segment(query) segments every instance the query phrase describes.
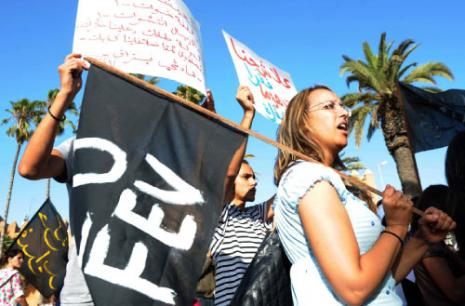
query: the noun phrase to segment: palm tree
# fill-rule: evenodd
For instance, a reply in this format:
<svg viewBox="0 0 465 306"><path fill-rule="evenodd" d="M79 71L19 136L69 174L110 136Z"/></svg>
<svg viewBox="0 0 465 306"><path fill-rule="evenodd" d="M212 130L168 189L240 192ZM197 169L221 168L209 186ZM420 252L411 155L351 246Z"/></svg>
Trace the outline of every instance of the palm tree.
<svg viewBox="0 0 465 306"><path fill-rule="evenodd" d="M142 80L147 82L153 85L155 85L160 82L160 79L157 77L148 76L143 74L138 74L132 73L131 75Z"/></svg>
<svg viewBox="0 0 465 306"><path fill-rule="evenodd" d="M202 101L205 96L199 91L193 88L186 85L179 85L173 93L178 96L188 101L198 104Z"/></svg>
<svg viewBox="0 0 465 306"><path fill-rule="evenodd" d="M352 115L349 128L354 131L357 148L360 144L366 120L370 116L367 133L368 140L370 140L374 132L381 126L387 148L396 163L397 169L404 193L412 196L417 195L422 191L417 177L413 155L409 142L405 119L397 96L399 80L406 83L422 82L436 85L435 77L440 76L452 80L453 76L449 68L440 62L430 62L420 65L416 63L405 64L406 58L419 46L409 39L403 41L391 52L393 42L386 43L386 33L382 33L380 39L378 47L378 54L373 54L370 46L367 42L363 42L364 60L355 60L345 55L343 56L344 62L339 70L341 74L349 73L345 81L349 87L352 82L358 83L358 92L348 93L342 97L344 104L352 108ZM428 90L438 90L437 88L429 87Z"/></svg>
<svg viewBox="0 0 465 306"><path fill-rule="evenodd" d="M336 165L335 168L336 170L349 172L362 170L366 169L366 168L363 163L362 164L359 158L359 157L354 156L350 156L344 157L344 152L342 152L340 156L342 163L342 165Z"/></svg>
<svg viewBox="0 0 465 306"><path fill-rule="evenodd" d="M68 115L65 120L60 122L57 128L56 136L59 136L63 134L67 126L71 128L73 133L76 133L77 128L73 121L70 120ZM50 107L53 103L60 89L52 89L48 91L47 98L46 107ZM79 112L73 100L68 107L66 113L77 117L79 116ZM50 198L50 190L51 180L49 177L46 182L46 198Z"/></svg>
<svg viewBox="0 0 465 306"><path fill-rule="evenodd" d="M255 158L255 155L251 153L245 153L243 158L246 159L251 159Z"/></svg>
<svg viewBox="0 0 465 306"><path fill-rule="evenodd" d="M360 161L359 157L354 156L350 156L344 157L345 153L343 151L339 156L342 163L340 164L336 164L335 167L336 170L342 171L349 175L354 176L359 180L363 182L364 178L360 176L358 171L366 169L365 165ZM376 205L369 191L361 188L349 181L343 178L343 181L347 189L357 197L367 204L370 209L374 212L376 212Z"/></svg>
<svg viewBox="0 0 465 306"><path fill-rule="evenodd" d="M19 155L23 143L29 140L33 133L33 127L38 123L45 112L43 106L43 102L39 101L30 101L27 99L22 99L15 102L10 102L11 108L6 110L10 115L10 117L3 119L1 123L6 124L11 123L10 127L6 130L7 136L16 138L17 146L10 177L10 181L8 189L4 213L4 226L0 234L0 255L3 254L3 243L7 225L7 221L16 168Z"/></svg>

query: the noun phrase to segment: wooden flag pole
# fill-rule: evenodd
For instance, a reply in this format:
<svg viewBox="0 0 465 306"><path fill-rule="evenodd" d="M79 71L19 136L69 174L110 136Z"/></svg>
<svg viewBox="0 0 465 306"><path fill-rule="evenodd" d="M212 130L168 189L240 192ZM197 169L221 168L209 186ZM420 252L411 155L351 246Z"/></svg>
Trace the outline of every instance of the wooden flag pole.
<svg viewBox="0 0 465 306"><path fill-rule="evenodd" d="M146 90L148 90L158 95L170 98L172 100L211 118L215 119L233 128L258 139L279 149L287 152L303 160L316 163L321 163L304 154L277 142L267 137L252 130L243 128L238 124L233 121L223 117L196 104L185 100L156 86L137 78L114 67L90 57L85 57L84 59L94 65L106 71L124 79ZM333 170L344 179L363 190L371 192L379 196L382 196L382 192L364 183L358 179L348 175L333 168ZM413 208L413 212L418 215L423 216L424 212L414 207Z"/></svg>

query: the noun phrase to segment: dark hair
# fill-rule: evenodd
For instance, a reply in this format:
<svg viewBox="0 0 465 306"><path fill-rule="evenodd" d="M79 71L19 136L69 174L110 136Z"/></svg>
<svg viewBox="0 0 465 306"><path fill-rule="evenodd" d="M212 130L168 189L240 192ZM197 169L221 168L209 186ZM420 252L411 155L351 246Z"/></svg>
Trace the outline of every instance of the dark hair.
<svg viewBox="0 0 465 306"><path fill-rule="evenodd" d="M465 199L465 130L456 135L450 143L447 150L445 167L446 177L449 186L448 205L455 208L452 216L457 223L457 228L455 231L459 245L461 257L465 258Z"/></svg>
<svg viewBox="0 0 465 306"><path fill-rule="evenodd" d="M426 188L415 203L415 207L423 211L430 207L434 207L439 209L451 215L454 211L454 207L447 201L449 188L445 185L439 184L437 185L431 185ZM412 227L412 232L416 231L418 227L418 221L420 217L415 215L413 218Z"/></svg>
<svg viewBox="0 0 465 306"><path fill-rule="evenodd" d="M20 254L24 255L23 251L19 249L13 248L15 249L8 249L3 256L0 263L2 264L0 265L4 265L8 263L8 259L11 258L15 257L16 255Z"/></svg>
<svg viewBox="0 0 465 306"><path fill-rule="evenodd" d="M453 208L447 202L447 197L449 188L446 185L439 184L435 185L431 185L426 188L422 193L419 198L415 206L423 211L432 206L433 206L444 211L449 214L453 214Z"/></svg>
<svg viewBox="0 0 465 306"><path fill-rule="evenodd" d="M465 152L465 131L457 134L450 143L447 150L445 168L446 173L446 177L449 187L453 190L459 192L459 194L464 195L465 193Z"/></svg>

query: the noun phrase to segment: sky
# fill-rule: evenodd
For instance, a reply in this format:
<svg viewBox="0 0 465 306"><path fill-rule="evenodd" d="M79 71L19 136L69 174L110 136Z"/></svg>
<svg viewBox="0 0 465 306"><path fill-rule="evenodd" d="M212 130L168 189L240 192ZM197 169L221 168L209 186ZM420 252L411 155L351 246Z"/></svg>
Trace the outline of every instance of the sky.
<svg viewBox="0 0 465 306"><path fill-rule="evenodd" d="M297 90L316 84L327 85L340 95L356 89L346 87L344 76L338 74L343 54L357 59L362 57L362 43L367 40L375 50L381 33L387 31L387 39L396 45L406 39L412 39L421 45L406 62L442 61L451 69L455 77L454 81L439 79L439 87L444 89L455 88L465 89L465 21L463 14L465 3L459 0L445 1L420 0L408 1L370 1L366 0L332 1L295 0L291 1L239 1L186 0L186 4L201 26L202 44L207 86L213 91L218 113L236 122L240 121L242 112L234 97L239 83L221 31L223 29L261 56L282 69L290 73ZM48 90L59 86L57 68L67 54L71 52L77 7L77 0L63 0L33 1L10 1L3 3L0 13L0 55L2 59L0 79L0 119L8 117L9 102L25 98L32 100L45 100ZM352 135L345 151L345 156L358 156L363 164L374 172L379 189L382 182L401 188L393 160L387 151L381 131L377 131L369 143L364 139L359 149L355 148ZM26 216L32 216L45 199L45 181L27 181L16 173L8 221L21 221ZM265 200L274 193L272 174L276 149L258 140L250 139L247 151L255 156L250 162L257 173L259 182L256 203ZM423 189L432 184L445 183L444 170L445 148L416 154ZM6 136L6 126L0 126L0 215L3 215L12 164L16 146L15 140ZM64 185L53 182L50 198L64 218L68 218L68 200ZM275 139L277 125L257 114L253 126L253 130ZM175 82L162 81L159 86L172 92L176 86ZM72 135L70 131L56 140L57 144ZM79 106L82 98L82 93L75 100Z"/></svg>

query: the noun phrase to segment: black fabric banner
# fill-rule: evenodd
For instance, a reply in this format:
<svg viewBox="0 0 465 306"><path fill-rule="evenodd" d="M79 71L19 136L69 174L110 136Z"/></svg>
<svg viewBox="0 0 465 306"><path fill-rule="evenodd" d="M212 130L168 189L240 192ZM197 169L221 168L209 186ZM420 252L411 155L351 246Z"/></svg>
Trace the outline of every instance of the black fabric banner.
<svg viewBox="0 0 465 306"><path fill-rule="evenodd" d="M454 136L459 132L465 130L465 90L449 90L438 93L432 93L404 83L399 83L399 87L403 98L405 111L408 119L411 133L412 143L415 153L434 149L447 146Z"/></svg>
<svg viewBox="0 0 465 306"><path fill-rule="evenodd" d="M76 141L74 145L73 182L70 211L72 231L75 235L84 274L92 296L96 305L192 305L196 283L200 274L209 243L223 206L224 180L227 168L234 152L245 139L245 135L221 123L214 121L155 92L137 86L93 65L89 71Z"/></svg>
<svg viewBox="0 0 465 306"><path fill-rule="evenodd" d="M19 271L26 279L30 283L39 290L43 296L48 297L60 291L62 287L66 268L68 249L68 236L67 229L61 217L49 199L47 199L25 227L21 231L10 248L23 250L24 256L24 261L23 265Z"/></svg>

